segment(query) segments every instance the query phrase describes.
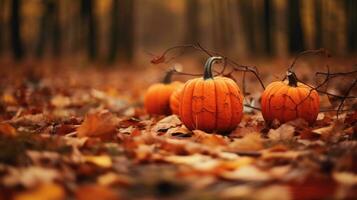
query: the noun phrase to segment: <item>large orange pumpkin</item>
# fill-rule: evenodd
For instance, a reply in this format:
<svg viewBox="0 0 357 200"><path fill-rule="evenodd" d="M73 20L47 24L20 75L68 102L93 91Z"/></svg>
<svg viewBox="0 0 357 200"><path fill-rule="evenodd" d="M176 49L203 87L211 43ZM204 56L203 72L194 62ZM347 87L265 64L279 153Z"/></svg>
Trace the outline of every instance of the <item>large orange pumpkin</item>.
<svg viewBox="0 0 357 200"><path fill-rule="evenodd" d="M210 57L207 61L204 67L204 78L196 78L188 81L185 84L180 95L179 108L179 115L184 125L191 130L198 129L207 132L215 132L222 133L230 131L236 128L242 117L243 105L243 97L239 88L233 80L225 77L213 77L212 72L212 65L215 61L223 59L220 57Z"/></svg>
<svg viewBox="0 0 357 200"><path fill-rule="evenodd" d="M180 86L171 94L170 99L170 108L173 114L178 115L179 115L179 108L180 94L181 96L183 86Z"/></svg>
<svg viewBox="0 0 357 200"><path fill-rule="evenodd" d="M144 106L146 110L149 114L156 115L167 115L171 114L170 103L170 97L173 92L180 86L184 84L182 83L177 81L171 82L171 78L174 72L174 70L170 70L172 71L168 71L162 83L157 83L150 86L147 91L144 98Z"/></svg>
<svg viewBox="0 0 357 200"><path fill-rule="evenodd" d="M315 122L318 114L320 105L318 93L314 90L306 85L297 81L296 76L293 72L288 72L288 82L278 81L274 82L268 85L262 95L261 102L262 113L265 120L269 125L276 118L279 122L284 123L295 119L300 118L304 119L311 124Z"/></svg>

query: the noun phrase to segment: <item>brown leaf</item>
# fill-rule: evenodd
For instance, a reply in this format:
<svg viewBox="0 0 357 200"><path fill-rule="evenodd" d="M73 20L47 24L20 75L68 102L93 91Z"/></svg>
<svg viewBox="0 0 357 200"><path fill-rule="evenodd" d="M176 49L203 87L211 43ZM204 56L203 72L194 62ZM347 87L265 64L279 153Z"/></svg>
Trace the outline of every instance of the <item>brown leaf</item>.
<svg viewBox="0 0 357 200"><path fill-rule="evenodd" d="M275 129L270 129L269 133L268 134L269 139L270 139L274 141L280 141L289 140L293 138L295 129L293 126L287 124L283 124L278 128L274 130Z"/></svg>
<svg viewBox="0 0 357 200"><path fill-rule="evenodd" d="M239 151L256 151L260 150L264 148L263 143L263 141L259 133L255 132L248 134L244 137L240 139L234 139L234 141L229 144L228 147L229 151L234 151L232 152Z"/></svg>
<svg viewBox="0 0 357 200"><path fill-rule="evenodd" d="M8 123L6 123L2 122L1 124L0 122L0 133L1 135L13 137L16 136L16 130L13 126Z"/></svg>
<svg viewBox="0 0 357 200"><path fill-rule="evenodd" d="M87 114L83 122L77 130L78 136L81 137L101 137L111 135L115 133L116 128L117 120L110 112L103 110L103 111L92 113Z"/></svg>
<svg viewBox="0 0 357 200"><path fill-rule="evenodd" d="M182 123L179 118L175 115L171 115L169 116L164 118L158 122L156 124L153 128L154 131L157 132L165 132L169 129L175 127L176 127L182 124Z"/></svg>

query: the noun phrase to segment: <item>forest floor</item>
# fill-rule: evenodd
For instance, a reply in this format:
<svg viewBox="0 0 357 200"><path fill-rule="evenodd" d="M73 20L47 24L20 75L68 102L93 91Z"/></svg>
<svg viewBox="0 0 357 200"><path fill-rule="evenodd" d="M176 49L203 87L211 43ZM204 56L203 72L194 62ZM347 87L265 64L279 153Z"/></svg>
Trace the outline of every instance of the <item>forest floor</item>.
<svg viewBox="0 0 357 200"><path fill-rule="evenodd" d="M191 131L186 129L177 116L149 116L143 108L142 99L148 85L161 79L164 67L154 67L147 69L131 69L65 68L57 69L41 67L34 68L26 67L1 68L0 95L0 199L144 199L350 199L357 198L357 114L355 101L347 101L343 111L336 117L336 111L325 112L329 109L335 110L340 102L321 94L321 106L325 111L319 113L316 123L310 127L304 120L297 120L282 124L277 123L270 127L266 126L259 110L246 108L242 121L236 129L227 135L209 134L199 130ZM284 69L291 60L268 62L261 69L262 80L266 83L283 77L285 73ZM253 76L249 76L245 83L247 98L250 104L259 107L259 100L262 90ZM314 63L300 62L299 74L311 81L311 74L317 70L325 71L323 64L319 61L321 67L311 67ZM333 80L327 87L328 91L342 94L352 77ZM335 63L331 65L332 71L350 71L350 63L341 65ZM237 81L242 89L241 74L236 74ZM192 78L179 76L183 80Z"/></svg>

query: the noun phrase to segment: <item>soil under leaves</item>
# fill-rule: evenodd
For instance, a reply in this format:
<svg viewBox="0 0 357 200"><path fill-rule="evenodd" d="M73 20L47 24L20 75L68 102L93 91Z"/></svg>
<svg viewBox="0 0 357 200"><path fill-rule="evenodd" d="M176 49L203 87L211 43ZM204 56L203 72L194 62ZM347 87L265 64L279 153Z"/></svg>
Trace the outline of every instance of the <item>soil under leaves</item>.
<svg viewBox="0 0 357 200"><path fill-rule="evenodd" d="M0 199L126 199L352 199L357 197L357 110L342 113L337 120L335 112L324 112L319 114L317 122L311 127L301 119L284 124L274 123L272 127L266 127L260 112L247 108L242 121L237 129L226 135L209 134L198 130L190 131L185 128L177 116L148 116L143 109L142 99L145 89L151 80L138 79L136 74L140 72L126 71L66 70L60 73L43 70L28 72L20 69L1 79L0 130Z"/></svg>

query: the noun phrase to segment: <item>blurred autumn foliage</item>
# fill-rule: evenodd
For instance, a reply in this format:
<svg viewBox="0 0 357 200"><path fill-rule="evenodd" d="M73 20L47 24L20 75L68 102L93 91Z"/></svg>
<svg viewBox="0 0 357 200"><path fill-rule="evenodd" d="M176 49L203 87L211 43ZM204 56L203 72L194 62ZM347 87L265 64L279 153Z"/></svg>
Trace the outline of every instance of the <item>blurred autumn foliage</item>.
<svg viewBox="0 0 357 200"><path fill-rule="evenodd" d="M211 49L216 49L237 57L258 56L287 56L305 49L327 48L335 55L355 55L357 50L357 2L352 0L304 0L300 1L288 0L241 0L237 1L223 0L187 0L183 1L173 0L75 0L0 0L0 57L13 57L18 60L29 58L75 58L110 63L117 61L124 62L132 62L144 57L150 52L178 44L199 42Z"/></svg>

